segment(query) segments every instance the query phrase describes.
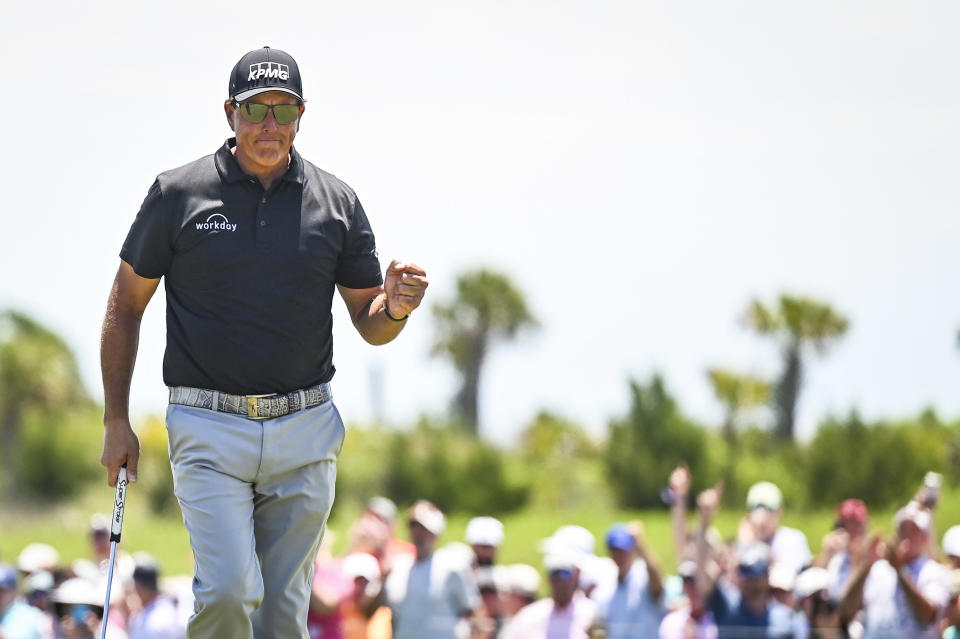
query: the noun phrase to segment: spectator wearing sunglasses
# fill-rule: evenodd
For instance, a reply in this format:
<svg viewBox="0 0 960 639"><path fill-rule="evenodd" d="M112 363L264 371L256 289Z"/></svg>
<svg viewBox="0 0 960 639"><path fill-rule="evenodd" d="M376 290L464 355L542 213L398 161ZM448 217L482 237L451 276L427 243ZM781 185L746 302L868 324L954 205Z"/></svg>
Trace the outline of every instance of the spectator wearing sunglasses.
<svg viewBox="0 0 960 639"><path fill-rule="evenodd" d="M757 637L784 639L795 635L793 611L773 598L769 582L771 555L769 545L759 542L738 546L736 553L736 570L731 579L721 572L707 540L707 533L720 502L721 490L719 486L705 491L698 496L697 503L700 514L700 521L696 536L696 562L695 585L700 595L706 598L707 606L716 622L720 639L747 639Z"/></svg>
<svg viewBox="0 0 960 639"><path fill-rule="evenodd" d="M163 370L170 402L166 417L174 484L194 554L196 611L188 625L191 639L299 639L303 636L309 603L313 559L333 503L337 461L344 439L344 424L332 400L332 308L334 292L339 290L356 330L369 344L383 344L396 338L420 303L427 285L426 272L412 263L392 260L383 277L372 227L354 190L303 158L293 145L306 108L299 67L288 53L267 47L245 53L231 71L223 114L234 135L213 154L159 175L147 193L120 252L121 262L109 297L100 346L106 410L102 460L110 486L115 484L122 464L127 464L130 483L138 480L139 440L130 426L128 400L142 316L162 277L166 287L167 339Z"/></svg>
<svg viewBox="0 0 960 639"><path fill-rule="evenodd" d="M577 555L571 551L558 552L548 552L544 561L552 596L537 601L521 609L510 622L503 632L504 639L588 639L597 626L596 604L578 589L579 568Z"/></svg>

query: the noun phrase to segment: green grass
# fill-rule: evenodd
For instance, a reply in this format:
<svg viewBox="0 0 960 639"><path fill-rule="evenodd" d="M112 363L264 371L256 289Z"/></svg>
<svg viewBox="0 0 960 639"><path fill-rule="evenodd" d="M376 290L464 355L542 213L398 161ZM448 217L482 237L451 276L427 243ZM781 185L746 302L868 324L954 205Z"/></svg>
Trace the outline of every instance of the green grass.
<svg viewBox="0 0 960 639"><path fill-rule="evenodd" d="M503 517L506 533L499 560L503 563L524 562L540 567L539 542L564 523L582 525L597 536L599 550L606 529L614 522L635 519L643 521L649 545L667 571L676 567L668 510L638 511L603 508L580 508L571 510L528 509ZM97 511L108 513L112 506L113 490L102 483L86 491L81 498L70 504L48 508L36 505L7 506L0 508L0 560L14 563L21 549L31 542L45 542L59 550L62 564L89 555L86 532L90 515ZM129 552L145 551L156 557L165 574L192 574L192 558L187 535L178 513L162 516L151 513L133 484L128 494L124 525L122 547ZM822 536L832 528L833 510L820 510L809 512L787 512L782 523L804 530L814 553L819 552ZM335 535L334 551L340 554L347 550L349 525L358 512L356 507L345 503L337 506L329 527ZM960 496L953 496L941 505L936 518L938 538L951 524L960 523ZM742 512L728 508L717 515L716 526L725 538L735 535ZM456 514L450 517L440 544L462 540L469 516ZM893 510L873 513L871 527L890 534ZM404 536L402 521L397 530Z"/></svg>

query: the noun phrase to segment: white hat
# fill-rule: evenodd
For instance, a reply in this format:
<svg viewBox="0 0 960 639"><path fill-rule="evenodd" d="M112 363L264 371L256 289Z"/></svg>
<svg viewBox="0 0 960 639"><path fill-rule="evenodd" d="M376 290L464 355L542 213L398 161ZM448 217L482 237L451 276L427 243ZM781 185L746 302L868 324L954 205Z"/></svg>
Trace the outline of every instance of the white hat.
<svg viewBox="0 0 960 639"><path fill-rule="evenodd" d="M831 574L825 569L821 567L810 567L799 574L796 579L795 588L795 593L798 599L803 599L820 591L828 589L832 582Z"/></svg>
<svg viewBox="0 0 960 639"><path fill-rule="evenodd" d="M581 561L581 556L574 552L569 551L567 552L557 552L547 553L544 557L544 566L547 572L558 570L573 570L579 568Z"/></svg>
<svg viewBox="0 0 960 639"><path fill-rule="evenodd" d="M425 500L420 500L411 507L409 513L409 518L411 522L417 522L434 535L439 536L445 530L445 518L442 512L433 504Z"/></svg>
<svg viewBox="0 0 960 639"><path fill-rule="evenodd" d="M533 598L537 595L540 585L540 573L532 566L525 564L513 564L506 567L507 589L512 593Z"/></svg>
<svg viewBox="0 0 960 639"><path fill-rule="evenodd" d="M769 571L769 583L770 587L788 592L793 592L797 577L795 570L790 565L778 562L774 562Z"/></svg>
<svg viewBox="0 0 960 639"><path fill-rule="evenodd" d="M579 566L580 570L579 586L584 589L593 586L612 584L616 583L619 569L614 561L609 557L601 557L593 555L583 555Z"/></svg>
<svg viewBox="0 0 960 639"><path fill-rule="evenodd" d="M32 543L23 548L18 557L18 569L27 573L32 573L41 570L50 570L57 566L59 559L59 554L57 550L51 546L41 543Z"/></svg>
<svg viewBox="0 0 960 639"><path fill-rule="evenodd" d="M51 592L51 602L67 604L80 604L103 607L106 599L106 579L94 582L84 578L76 577L67 580ZM111 592L110 599L111 603L119 599L122 589L115 579Z"/></svg>
<svg viewBox="0 0 960 639"><path fill-rule="evenodd" d="M960 557L960 525L955 525L947 530L944 535L942 545L944 553L949 556Z"/></svg>
<svg viewBox="0 0 960 639"><path fill-rule="evenodd" d="M23 590L28 593L36 591L47 592L53 589L54 583L54 578L52 574L45 570L41 570L31 573L24 581L24 585Z"/></svg>
<svg viewBox="0 0 960 639"><path fill-rule="evenodd" d="M559 527L552 536L542 541L540 545L541 552L548 553L562 553L572 549L581 554L590 555L595 555L595 537L591 532L581 526L571 525Z"/></svg>
<svg viewBox="0 0 960 639"><path fill-rule="evenodd" d="M492 517L483 516L485 517L476 517L470 520L466 528L465 537L467 543L471 545L486 545L498 547L502 544L504 536L504 526L500 521Z"/></svg>
<svg viewBox="0 0 960 639"><path fill-rule="evenodd" d="M931 513L915 501L910 501L907 505L896 512L894 519L894 526L898 528L900 524L906 521L910 521L916 525L920 530L926 533L930 531L932 523Z"/></svg>
<svg viewBox="0 0 960 639"><path fill-rule="evenodd" d="M344 558L342 566L345 574L352 578L362 577L366 579L370 582L377 582L381 575L380 566L376 558L367 553L361 552L356 552L348 555Z"/></svg>
<svg viewBox="0 0 960 639"><path fill-rule="evenodd" d="M369 502L367 506L367 510L373 513L386 522L392 524L396 516L397 508L395 503L388 498L381 496L374 496Z"/></svg>
<svg viewBox="0 0 960 639"><path fill-rule="evenodd" d="M762 481L752 485L748 492L746 503L748 510L752 510L758 507L762 507L772 511L777 511L781 509L783 498L780 489L773 483L766 481Z"/></svg>

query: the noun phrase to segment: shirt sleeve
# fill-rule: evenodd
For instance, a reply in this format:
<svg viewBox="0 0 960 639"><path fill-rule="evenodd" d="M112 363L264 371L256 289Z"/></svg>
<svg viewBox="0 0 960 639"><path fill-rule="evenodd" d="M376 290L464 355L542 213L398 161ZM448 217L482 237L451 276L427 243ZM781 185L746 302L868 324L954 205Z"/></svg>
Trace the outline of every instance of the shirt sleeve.
<svg viewBox="0 0 960 639"><path fill-rule="evenodd" d="M120 257L129 264L138 275L145 278L159 278L166 274L172 261L173 251L170 229L170 219L158 179L154 181L129 231L120 253Z"/></svg>
<svg viewBox="0 0 960 639"><path fill-rule="evenodd" d="M360 289L378 286L383 283L380 265L376 249L375 239L371 226L359 199L355 203L341 254L337 265L336 278L337 283L347 288Z"/></svg>
<svg viewBox="0 0 960 639"><path fill-rule="evenodd" d="M468 569L464 570L455 570L450 574L452 595L454 604L454 609L463 614L475 609L481 604L481 597L474 577L471 570Z"/></svg>

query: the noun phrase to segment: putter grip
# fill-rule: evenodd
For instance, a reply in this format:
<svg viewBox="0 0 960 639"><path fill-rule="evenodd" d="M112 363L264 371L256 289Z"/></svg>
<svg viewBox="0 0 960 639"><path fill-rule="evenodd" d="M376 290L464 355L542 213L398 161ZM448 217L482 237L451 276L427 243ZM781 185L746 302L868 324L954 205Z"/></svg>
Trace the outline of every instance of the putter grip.
<svg viewBox="0 0 960 639"><path fill-rule="evenodd" d="M111 529L110 542L120 542L127 487L127 469L125 463L120 469L116 485L115 501L111 523Z"/></svg>

